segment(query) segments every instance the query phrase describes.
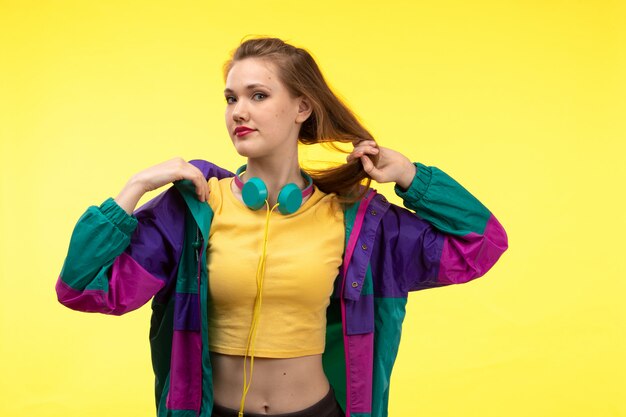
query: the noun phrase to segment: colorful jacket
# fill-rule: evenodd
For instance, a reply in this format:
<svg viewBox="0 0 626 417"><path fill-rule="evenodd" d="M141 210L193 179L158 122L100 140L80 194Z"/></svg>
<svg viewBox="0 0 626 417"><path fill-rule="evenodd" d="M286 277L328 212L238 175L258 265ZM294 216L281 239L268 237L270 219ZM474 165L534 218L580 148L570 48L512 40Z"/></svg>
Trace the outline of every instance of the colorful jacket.
<svg viewBox="0 0 626 417"><path fill-rule="evenodd" d="M327 312L326 348L323 354L323 367L347 417L386 417L392 368L397 355L408 292L470 281L485 274L507 248L507 236L499 222L477 199L441 170L416 163L417 173L406 192L396 186L395 191L413 212L390 203L372 188L361 201L346 208L344 215L346 232L344 259ZM205 255L213 213L209 205L198 201L191 181L181 181L128 216L110 197L100 207L92 206L80 217L72 235L66 259L56 285L58 300L67 307L81 311L120 315L138 308L152 299L150 338L158 417L210 417L213 404L212 376L208 344L207 311L208 281ZM235 174L208 162L190 161L208 177L229 178Z"/></svg>

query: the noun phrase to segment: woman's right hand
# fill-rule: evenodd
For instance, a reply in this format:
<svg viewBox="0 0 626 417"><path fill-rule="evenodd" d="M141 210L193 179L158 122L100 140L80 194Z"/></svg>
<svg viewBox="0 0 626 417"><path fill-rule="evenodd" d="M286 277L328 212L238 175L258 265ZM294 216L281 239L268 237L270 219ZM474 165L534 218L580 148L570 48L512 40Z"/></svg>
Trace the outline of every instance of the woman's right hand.
<svg viewBox="0 0 626 417"><path fill-rule="evenodd" d="M207 180L199 169L181 158L178 157L153 166L142 171L136 174L131 178L115 200L128 214L132 214L140 198L147 192L155 190L162 186L179 180L188 179L194 184L198 199L203 202L207 201L209 193Z"/></svg>

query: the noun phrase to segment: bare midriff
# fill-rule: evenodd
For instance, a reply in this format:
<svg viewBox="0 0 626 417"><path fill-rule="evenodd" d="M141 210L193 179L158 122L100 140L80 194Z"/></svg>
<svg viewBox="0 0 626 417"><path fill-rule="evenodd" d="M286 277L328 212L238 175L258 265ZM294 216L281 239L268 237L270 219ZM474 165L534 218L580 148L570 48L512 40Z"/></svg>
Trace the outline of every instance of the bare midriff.
<svg viewBox="0 0 626 417"><path fill-rule="evenodd" d="M283 414L303 410L318 402L328 393L329 384L322 366L322 354L291 358L269 358L255 357L252 382L245 403L245 411L252 413L265 414ZM212 367L214 390L214 402L222 406L237 410L239 409L243 388L243 367L244 361L242 356L227 355L211 352Z"/></svg>

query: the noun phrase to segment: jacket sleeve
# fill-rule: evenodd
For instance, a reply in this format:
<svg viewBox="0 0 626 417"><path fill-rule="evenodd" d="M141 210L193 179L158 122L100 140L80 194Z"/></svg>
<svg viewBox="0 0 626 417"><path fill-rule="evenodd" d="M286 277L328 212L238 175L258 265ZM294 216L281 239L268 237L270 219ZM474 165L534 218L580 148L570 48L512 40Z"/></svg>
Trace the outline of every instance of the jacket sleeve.
<svg viewBox="0 0 626 417"><path fill-rule="evenodd" d="M111 197L101 205L89 207L77 222L71 238L67 256L56 285L57 299L69 308L81 311L120 315L139 308L156 295L156 300L167 299L173 289L183 246L186 205L180 192L173 186L137 209L132 215L128 215ZM234 174L208 161L196 159L188 161L200 170L207 180L212 177L223 178Z"/></svg>
<svg viewBox="0 0 626 417"><path fill-rule="evenodd" d="M407 191L395 185L395 193L403 199L404 206L416 213L392 204L382 220L383 224L377 237L384 247L385 270L389 270L401 292L405 292L467 282L483 275L493 266L508 246L507 235L500 223L486 207L457 182L438 168L416 163L417 172Z"/></svg>
<svg viewBox="0 0 626 417"><path fill-rule="evenodd" d="M131 217L111 197L99 206L92 206L79 218L71 237L67 255L56 285L57 296L60 303L74 310L119 315L141 307L170 282L174 280L182 247L184 219L180 219L184 210L182 196L172 187L137 210Z"/></svg>

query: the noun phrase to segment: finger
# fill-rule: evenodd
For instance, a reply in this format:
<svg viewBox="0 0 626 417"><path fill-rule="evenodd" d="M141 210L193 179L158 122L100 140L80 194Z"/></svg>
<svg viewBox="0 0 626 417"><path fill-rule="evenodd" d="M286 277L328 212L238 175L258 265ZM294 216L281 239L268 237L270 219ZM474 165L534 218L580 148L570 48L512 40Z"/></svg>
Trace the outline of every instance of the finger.
<svg viewBox="0 0 626 417"><path fill-rule="evenodd" d="M349 162L356 158L360 158L362 156L367 154L376 155L381 151L377 148L372 147L368 146L369 147L362 147L354 150L346 158L347 162Z"/></svg>
<svg viewBox="0 0 626 417"><path fill-rule="evenodd" d="M198 182L194 181L196 193L198 200L202 202L206 201L206 192L201 182Z"/></svg>
<svg viewBox="0 0 626 417"><path fill-rule="evenodd" d="M205 178L203 177L201 181L202 185L202 200L200 201L204 202L208 201L208 184Z"/></svg>
<svg viewBox="0 0 626 417"><path fill-rule="evenodd" d="M379 153L380 149L370 146L365 146L363 147L359 147L354 149L348 157L349 158L351 159L355 157L361 157L361 156L366 154L370 154L374 155Z"/></svg>
<svg viewBox="0 0 626 417"><path fill-rule="evenodd" d="M355 147L362 144L367 144L376 146L376 141L372 140L368 140L356 139L358 140L353 140L352 143Z"/></svg>
<svg viewBox="0 0 626 417"><path fill-rule="evenodd" d="M363 154L360 152L352 152L346 157L346 161L349 162L358 158Z"/></svg>
<svg viewBox="0 0 626 417"><path fill-rule="evenodd" d="M205 181L203 181L203 178L198 180L199 185L196 188L196 190L199 201L204 202L206 201L206 192Z"/></svg>
<svg viewBox="0 0 626 417"><path fill-rule="evenodd" d="M206 201L206 196L208 184L204 176L200 170L196 167L190 164L189 166L192 168L190 176L191 181L193 182L198 199L203 202Z"/></svg>
<svg viewBox="0 0 626 417"><path fill-rule="evenodd" d="M366 146L368 147L364 147L363 150L364 152L376 154L377 153L380 151L379 148L372 146Z"/></svg>
<svg viewBox="0 0 626 417"><path fill-rule="evenodd" d="M372 177L376 174L377 170L374 165L370 158L366 156L361 156L360 160L361 160L364 169L367 174L371 177Z"/></svg>
<svg viewBox="0 0 626 417"><path fill-rule="evenodd" d="M366 149L379 149L379 147L373 142L368 142L366 143L364 142L355 147L353 150Z"/></svg>

